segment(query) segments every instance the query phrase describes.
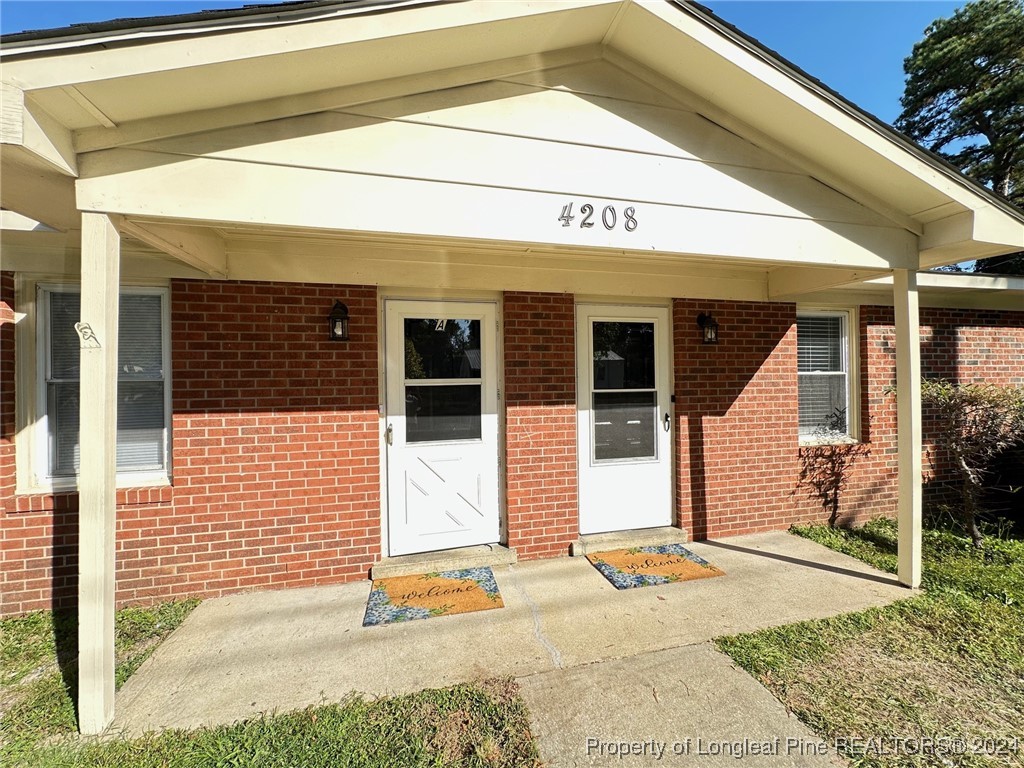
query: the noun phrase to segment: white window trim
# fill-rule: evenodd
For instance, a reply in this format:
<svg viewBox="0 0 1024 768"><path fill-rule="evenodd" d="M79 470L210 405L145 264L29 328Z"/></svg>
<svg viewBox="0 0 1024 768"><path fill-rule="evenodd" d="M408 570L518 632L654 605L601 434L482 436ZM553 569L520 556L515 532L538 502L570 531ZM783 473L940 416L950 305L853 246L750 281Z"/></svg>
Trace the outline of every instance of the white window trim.
<svg viewBox="0 0 1024 768"><path fill-rule="evenodd" d="M843 342L842 346L847 378L847 434L833 437L817 437L810 435L799 435L799 446L832 445L854 445L860 442L861 427L860 408L861 397L860 393L859 312L856 306L816 306L798 305L796 309L797 318L819 316L833 317L838 316L843 318Z"/></svg>
<svg viewBox="0 0 1024 768"><path fill-rule="evenodd" d="M16 463L17 467L16 494L41 494L71 492L78 490L78 476L49 476L50 454L46 389L46 335L48 331L47 294L53 292L80 292L80 284L66 279L19 275L16 280L16 305L25 309L16 313ZM122 282L119 292L162 296L162 345L164 396L165 467L161 470L119 471L116 478L117 488L161 487L170 485L172 473L171 404L172 399L170 301L170 284Z"/></svg>

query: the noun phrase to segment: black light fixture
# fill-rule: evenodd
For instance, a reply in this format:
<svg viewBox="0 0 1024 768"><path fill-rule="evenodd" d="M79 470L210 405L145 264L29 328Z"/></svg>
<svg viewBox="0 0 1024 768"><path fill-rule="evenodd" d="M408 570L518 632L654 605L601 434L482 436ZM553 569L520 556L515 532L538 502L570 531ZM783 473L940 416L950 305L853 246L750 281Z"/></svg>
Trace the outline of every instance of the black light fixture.
<svg viewBox="0 0 1024 768"><path fill-rule="evenodd" d="M697 318L697 324L702 330L702 340L704 344L718 344L718 336L719 324L710 313L700 313Z"/></svg>
<svg viewBox="0 0 1024 768"><path fill-rule="evenodd" d="M329 315L329 325L330 333L329 338L333 341L349 341L349 313L346 305L337 299Z"/></svg>

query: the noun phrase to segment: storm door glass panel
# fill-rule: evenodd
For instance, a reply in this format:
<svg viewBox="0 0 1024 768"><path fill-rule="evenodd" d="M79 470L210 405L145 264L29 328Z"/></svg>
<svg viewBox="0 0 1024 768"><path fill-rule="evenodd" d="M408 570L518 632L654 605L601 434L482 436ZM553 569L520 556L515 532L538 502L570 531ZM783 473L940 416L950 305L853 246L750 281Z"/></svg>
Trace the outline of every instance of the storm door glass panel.
<svg viewBox="0 0 1024 768"><path fill-rule="evenodd" d="M406 438L409 443L477 440L481 438L482 384L481 359L481 329L479 320L435 318L406 318L404 322Z"/></svg>
<svg viewBox="0 0 1024 768"><path fill-rule="evenodd" d="M655 384L655 328L652 322L593 321L592 326L593 376L592 409L594 449L594 462L657 459L657 394Z"/></svg>
<svg viewBox="0 0 1024 768"><path fill-rule="evenodd" d="M405 318L404 322L405 332L405 379L479 379L481 375L480 338L480 320L426 319Z"/></svg>

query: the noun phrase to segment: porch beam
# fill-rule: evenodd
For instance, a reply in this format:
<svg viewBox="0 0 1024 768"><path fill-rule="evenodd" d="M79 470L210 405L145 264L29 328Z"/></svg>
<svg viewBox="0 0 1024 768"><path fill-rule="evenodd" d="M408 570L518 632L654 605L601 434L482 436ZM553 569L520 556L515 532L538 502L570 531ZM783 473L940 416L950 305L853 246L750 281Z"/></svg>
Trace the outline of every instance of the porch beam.
<svg viewBox="0 0 1024 768"><path fill-rule="evenodd" d="M893 295L895 316L897 401L898 462L898 581L909 588L920 587L922 568L922 453L921 376L919 310L917 272L898 268L894 273Z"/></svg>
<svg viewBox="0 0 1024 768"><path fill-rule="evenodd" d="M979 208L960 212L931 222L927 225L920 241L921 269L1016 251L1024 248L1024 228L1004 212L988 204Z"/></svg>
<svg viewBox="0 0 1024 768"><path fill-rule="evenodd" d="M223 239L212 231L195 227L136 222L120 218L118 225L123 234L130 236L159 250L213 277L222 278L226 277L228 271L226 249Z"/></svg>
<svg viewBox="0 0 1024 768"><path fill-rule="evenodd" d="M60 231L77 230L80 218L75 205L74 179L58 173L38 164L32 165L30 153L23 147L6 145L0 153L0 207L19 213Z"/></svg>
<svg viewBox="0 0 1024 768"><path fill-rule="evenodd" d="M880 271L840 269L823 269L792 267L781 267L768 271L768 299L773 300L799 296L808 293L832 288L842 285L859 282L882 276L887 273Z"/></svg>
<svg viewBox="0 0 1024 768"><path fill-rule="evenodd" d="M79 728L83 734L99 734L112 722L114 710L114 609L117 382L120 236L108 215L88 212L82 214L81 273L81 318L76 326L81 340L80 379L79 568L78 605L79 630L78 689Z"/></svg>
<svg viewBox="0 0 1024 768"><path fill-rule="evenodd" d="M50 171L69 176L77 176L77 159L70 130L26 98L24 91L11 83L3 82L0 86L0 142L6 152L15 147L21 148L32 157L32 162Z"/></svg>
<svg viewBox="0 0 1024 768"><path fill-rule="evenodd" d="M734 266L771 261L820 267L820 254L827 253L838 268L888 271L893 268L917 268L917 237L900 229L861 223L833 223L826 227L811 219L780 216L760 210L736 210L737 205L715 209L694 204L659 200L637 203L644 222L632 232L623 226L586 229L558 226L557 217L568 195L615 202L582 189L565 190L556 176L543 183L547 188L493 184L482 180L454 183L444 180L286 165L279 162L239 161L207 156L193 157L150 150L118 149L86 154L81 163L83 177L76 182L77 204L81 210L117 212L133 219L207 222L388 235L477 239L492 243L526 243L541 247L596 248L729 259ZM494 210L517 211L516 217L493 217ZM261 190L258 196L239 195L238 190Z"/></svg>

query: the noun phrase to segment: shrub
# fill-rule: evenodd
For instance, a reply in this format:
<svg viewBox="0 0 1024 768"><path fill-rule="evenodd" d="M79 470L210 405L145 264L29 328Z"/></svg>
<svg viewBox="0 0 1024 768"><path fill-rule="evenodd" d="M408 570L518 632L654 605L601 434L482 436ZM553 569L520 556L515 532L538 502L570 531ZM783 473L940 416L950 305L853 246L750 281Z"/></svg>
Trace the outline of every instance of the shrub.
<svg viewBox="0 0 1024 768"><path fill-rule="evenodd" d="M981 547L982 536L977 523L980 498L995 461L1004 451L1024 442L1024 388L986 384L957 384L944 380L926 380L922 382L922 405L938 433L934 436L937 444L949 452L955 470L959 476L963 518L965 526L975 545Z"/></svg>

